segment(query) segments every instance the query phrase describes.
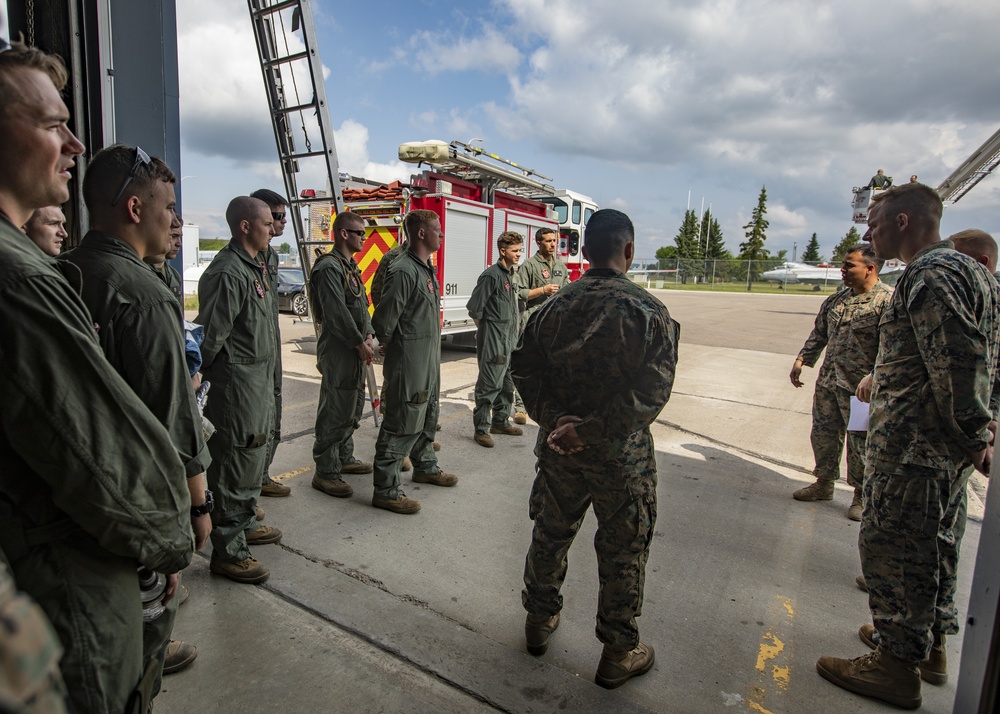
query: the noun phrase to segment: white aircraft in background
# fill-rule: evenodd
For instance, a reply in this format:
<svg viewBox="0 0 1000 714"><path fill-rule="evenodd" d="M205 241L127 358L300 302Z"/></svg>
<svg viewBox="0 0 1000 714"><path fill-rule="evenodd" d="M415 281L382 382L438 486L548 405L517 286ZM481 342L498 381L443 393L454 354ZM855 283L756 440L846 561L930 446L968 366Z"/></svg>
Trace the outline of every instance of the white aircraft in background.
<svg viewBox="0 0 1000 714"><path fill-rule="evenodd" d="M840 283L842 279L841 270L824 264L814 266L802 263L786 262L779 267L764 272L761 276L763 280L773 283L788 284L798 284L827 285ZM897 260L891 260L886 262L879 274L884 281L888 276L902 272L905 267L904 262Z"/></svg>

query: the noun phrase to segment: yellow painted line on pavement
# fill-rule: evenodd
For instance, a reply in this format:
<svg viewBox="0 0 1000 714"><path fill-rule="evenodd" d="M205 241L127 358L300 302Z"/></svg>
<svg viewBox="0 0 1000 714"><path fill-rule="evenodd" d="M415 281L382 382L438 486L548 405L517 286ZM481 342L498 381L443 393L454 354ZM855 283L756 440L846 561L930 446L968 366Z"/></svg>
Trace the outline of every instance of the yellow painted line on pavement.
<svg viewBox="0 0 1000 714"><path fill-rule="evenodd" d="M759 646L755 668L759 675L755 684L751 686L748 698L748 705L751 710L764 714L772 714L765 706L768 699L776 699L791 688L791 655L782 639L784 630L790 630L795 614L791 599L779 594L770 610L770 620L779 624L764 633Z"/></svg>
<svg viewBox="0 0 1000 714"><path fill-rule="evenodd" d="M281 481L293 478L295 477L313 470L314 466L310 465L286 472L272 479L276 481Z"/></svg>

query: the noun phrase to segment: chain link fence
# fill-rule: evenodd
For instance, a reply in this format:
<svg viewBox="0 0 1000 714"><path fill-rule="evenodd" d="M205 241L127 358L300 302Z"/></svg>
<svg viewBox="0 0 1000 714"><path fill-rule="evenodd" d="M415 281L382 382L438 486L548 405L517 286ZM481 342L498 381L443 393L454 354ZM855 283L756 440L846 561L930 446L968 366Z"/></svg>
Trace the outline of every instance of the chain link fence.
<svg viewBox="0 0 1000 714"><path fill-rule="evenodd" d="M780 260L760 260L756 261L711 259L636 259L628 276L634 281L650 289L712 290L730 292L747 292L800 293L832 292L843 287L839 268L821 264L791 263Z"/></svg>

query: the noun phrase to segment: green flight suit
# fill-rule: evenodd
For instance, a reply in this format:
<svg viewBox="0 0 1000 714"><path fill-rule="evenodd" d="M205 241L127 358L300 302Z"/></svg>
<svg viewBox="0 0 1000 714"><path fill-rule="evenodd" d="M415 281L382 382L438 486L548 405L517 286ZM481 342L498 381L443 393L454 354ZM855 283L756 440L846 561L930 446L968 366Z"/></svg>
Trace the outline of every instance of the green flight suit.
<svg viewBox="0 0 1000 714"><path fill-rule="evenodd" d="M178 314L182 323L184 319L184 302L183 281L179 273L169 262L165 262L159 269L154 266L150 266L155 274L156 274L174 297Z"/></svg>
<svg viewBox="0 0 1000 714"><path fill-rule="evenodd" d="M186 363L184 339L178 315L176 296L158 279L156 271L141 260L133 249L114 235L91 230L76 248L62 257L80 268L83 279L82 299L95 323L102 349L112 366L169 432L189 478L200 475L207 469L210 459L203 435L201 420ZM161 616L144 624L144 656L147 666L154 658L158 663L152 694L158 693L163 660L176 615L177 603L170 603ZM178 485L186 486L177 473Z"/></svg>
<svg viewBox="0 0 1000 714"><path fill-rule="evenodd" d="M470 316L478 322L476 342L479 373L475 388L475 406L473 417L476 433L488 433L491 423L495 426L505 426L510 413L514 389L510 371L510 355L517 341L518 329L518 319L517 286L513 271L498 262L488 268L480 275L467 306Z"/></svg>
<svg viewBox="0 0 1000 714"><path fill-rule="evenodd" d="M73 704L78 712L123 712L142 674L142 613L136 564L168 574L185 568L193 554L189 493L183 479L184 469L168 432L105 359L92 318L79 297L80 274L75 265L47 257L8 220L0 216L0 314L7 316L0 337L0 391L4 396L0 446L0 544L20 588L36 600L49 617L66 651L60 666Z"/></svg>
<svg viewBox="0 0 1000 714"><path fill-rule="evenodd" d="M421 260L408 248L388 269L380 302L373 315L372 324L378 340L386 346L383 393L389 406L377 437L373 479L375 496L395 500L400 494L400 470L403 457L409 454L414 466L414 473L435 473L440 471L432 445L439 414L440 362L440 290L434 268Z"/></svg>
<svg viewBox="0 0 1000 714"><path fill-rule="evenodd" d="M274 403L273 424L269 434L268 451L261 475L261 484L265 483L269 477L269 470L274 458L277 446L281 438L282 396L282 381L281 342L279 326L279 316L277 288L278 284L278 253L269 245L262 255L258 253L258 260L262 259L267 266L271 289L267 294L271 304L276 345L275 350L273 399Z"/></svg>
<svg viewBox="0 0 1000 714"><path fill-rule="evenodd" d="M313 452L318 478L340 479L342 463L352 460L354 451L353 432L359 427L365 401L364 384L366 364L359 359L355 347L374 334L368 312L368 298L360 271L354 259L347 259L335 249L319 258L314 265L309 284L313 316L318 329L317 364L322 375Z"/></svg>
<svg viewBox="0 0 1000 714"><path fill-rule="evenodd" d="M203 374L213 385L203 413L216 427L217 431L208 443L213 461L207 473L210 488L215 494L212 536L213 558L236 563L251 556L244 536L257 528L255 509L260 493L262 473L269 449L269 434L273 426L274 361L277 344L273 311L268 292L273 289L266 264L255 259L235 241L231 241L213 260L199 281L200 312L195 321L205 327L202 347Z"/></svg>
<svg viewBox="0 0 1000 714"><path fill-rule="evenodd" d="M398 244L389 250L382 258L379 262L372 280L371 289L371 298L372 304L377 308L381 300L383 288L388 270L392 264L406 249L406 245L402 244Z"/></svg>
<svg viewBox="0 0 1000 714"><path fill-rule="evenodd" d="M553 255L552 260L545 261L538 252L520 264L517 272L518 296L518 305L521 312L519 328L522 332L530 315L543 305L550 296L542 295L530 300L528 296L530 291L552 283L562 289L569 281L569 271L565 264ZM525 413L526 409L519 393L515 387L513 395L513 412L518 413Z"/></svg>

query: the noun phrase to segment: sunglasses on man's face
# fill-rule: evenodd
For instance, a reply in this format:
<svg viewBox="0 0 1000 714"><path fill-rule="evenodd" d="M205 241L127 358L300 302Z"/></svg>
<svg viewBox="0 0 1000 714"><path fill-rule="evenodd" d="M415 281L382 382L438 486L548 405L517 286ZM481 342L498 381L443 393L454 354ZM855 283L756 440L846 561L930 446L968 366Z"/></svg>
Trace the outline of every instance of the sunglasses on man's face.
<svg viewBox="0 0 1000 714"><path fill-rule="evenodd" d="M286 213L284 212L271 212L272 218L276 221L280 221L285 219Z"/></svg>
<svg viewBox="0 0 1000 714"><path fill-rule="evenodd" d="M365 235L365 231L362 229L342 229L345 231L352 234L363 237Z"/></svg>
<svg viewBox="0 0 1000 714"><path fill-rule="evenodd" d="M117 205L129 183L135 178L140 166L145 165L149 165L151 161L150 157L142 149L137 146L135 150L135 156L132 167L124 178L111 204L112 208Z"/></svg>

